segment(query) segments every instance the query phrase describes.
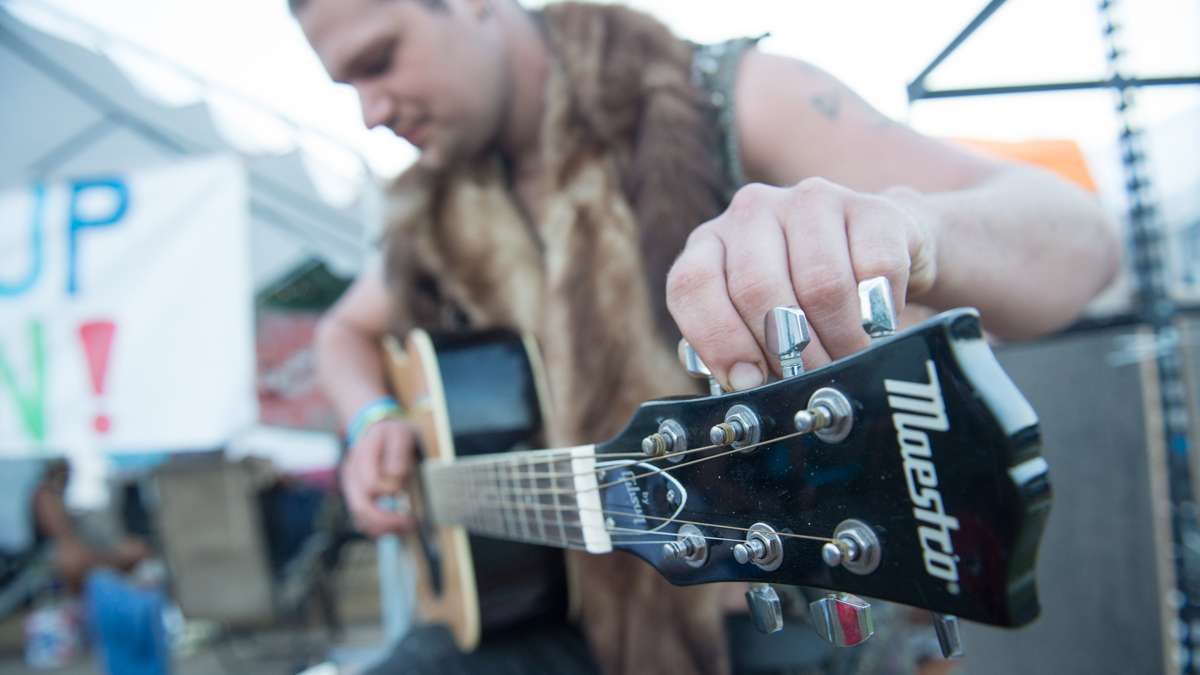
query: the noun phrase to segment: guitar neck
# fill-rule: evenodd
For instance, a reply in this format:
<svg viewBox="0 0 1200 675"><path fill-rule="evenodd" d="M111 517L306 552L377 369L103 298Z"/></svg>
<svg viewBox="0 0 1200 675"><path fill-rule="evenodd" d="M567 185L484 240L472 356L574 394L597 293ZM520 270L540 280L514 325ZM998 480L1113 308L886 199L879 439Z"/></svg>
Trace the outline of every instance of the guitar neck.
<svg viewBox="0 0 1200 675"><path fill-rule="evenodd" d="M604 553L612 550L612 541L603 517L594 444L569 448L508 452L473 456L448 461L430 460L421 466L432 519L440 525L459 525L474 534L534 544Z"/></svg>

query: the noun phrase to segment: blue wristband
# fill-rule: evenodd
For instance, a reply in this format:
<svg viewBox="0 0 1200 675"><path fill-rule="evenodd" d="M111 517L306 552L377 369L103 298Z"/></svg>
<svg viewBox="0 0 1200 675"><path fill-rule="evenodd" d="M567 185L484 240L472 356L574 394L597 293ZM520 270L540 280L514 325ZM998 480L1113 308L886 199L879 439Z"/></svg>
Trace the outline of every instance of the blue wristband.
<svg viewBox="0 0 1200 675"><path fill-rule="evenodd" d="M348 425L346 430L347 446L353 447L362 433L373 424L384 419L402 416L402 411L395 399L390 396L384 396L367 403L360 407Z"/></svg>

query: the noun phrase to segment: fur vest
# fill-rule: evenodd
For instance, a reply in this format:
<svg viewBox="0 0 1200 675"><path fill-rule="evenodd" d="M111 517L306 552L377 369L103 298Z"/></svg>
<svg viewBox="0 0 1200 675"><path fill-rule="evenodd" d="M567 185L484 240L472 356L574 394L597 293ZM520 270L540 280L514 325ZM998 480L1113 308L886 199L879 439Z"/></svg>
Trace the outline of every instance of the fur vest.
<svg viewBox="0 0 1200 675"><path fill-rule="evenodd" d="M392 329L508 327L536 335L543 352L552 400L546 440L550 447L601 441L617 433L642 400L698 390L675 357L678 334L665 309L665 275L692 228L720 213L730 189L718 158L718 134L711 110L692 83L692 48L650 17L621 7L563 3L544 9L544 25L555 62L547 87L542 129L542 166L551 186L536 223L527 224L508 187L503 164L495 157L439 175L414 167L391 188L385 248L389 283L398 311ZM630 647L611 647L638 638L616 634L637 630L656 641L657 626L691 615L697 641L707 642L708 658L724 663L719 613L709 588L671 588L652 569L629 556L618 555L584 563L590 585L607 579L620 588L601 602L630 604L616 609L625 619L583 606L584 625L607 672L629 670ZM685 661L676 672L688 672Z"/></svg>

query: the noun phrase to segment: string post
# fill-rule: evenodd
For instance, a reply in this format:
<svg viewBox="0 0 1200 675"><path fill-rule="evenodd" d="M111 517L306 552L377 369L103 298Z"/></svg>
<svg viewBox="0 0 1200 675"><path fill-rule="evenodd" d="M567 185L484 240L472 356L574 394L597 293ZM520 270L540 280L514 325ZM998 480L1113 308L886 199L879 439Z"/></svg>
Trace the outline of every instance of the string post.
<svg viewBox="0 0 1200 675"><path fill-rule="evenodd" d="M755 523L749 528L745 542L733 546L733 556L739 564L751 563L765 571L773 571L779 568L783 560L783 553L782 542L775 529L765 523Z"/></svg>
<svg viewBox="0 0 1200 675"><path fill-rule="evenodd" d="M685 524L679 528L677 541L664 544L662 550L663 557L668 561L683 560L693 567L701 567L707 562L708 550L707 541L702 532L694 524Z"/></svg>
<svg viewBox="0 0 1200 675"><path fill-rule="evenodd" d="M649 457L657 457L666 454L669 446L667 441L661 433L655 433L642 440L641 446L643 454Z"/></svg>
<svg viewBox="0 0 1200 675"><path fill-rule="evenodd" d="M765 556L768 550L767 545L757 538L753 538L744 543L740 543L734 546L733 553L736 561L740 564L745 564L753 560L758 560Z"/></svg>
<svg viewBox="0 0 1200 675"><path fill-rule="evenodd" d="M741 403L730 408L727 412L723 422L713 426L710 430L710 441L715 445L731 445L735 448L741 448L757 444L761 437L761 424L758 416L753 410Z"/></svg>
<svg viewBox="0 0 1200 675"><path fill-rule="evenodd" d="M669 560L675 560L680 559L691 553L691 547L688 542L671 542L663 545L662 552L664 559Z"/></svg>
<svg viewBox="0 0 1200 675"><path fill-rule="evenodd" d="M642 440L641 447L643 454L648 457L661 457L669 453L673 455L687 451L687 439L686 432L681 424L673 419L667 419L660 424L657 432L648 436ZM679 461L681 456L667 457L672 461Z"/></svg>
<svg viewBox="0 0 1200 675"><path fill-rule="evenodd" d="M867 575L878 569L881 560L882 548L880 540L872 528L865 523L856 519L847 519L836 527L832 541L823 545L821 550L822 560L831 567L840 567L859 575Z"/></svg>
<svg viewBox="0 0 1200 675"><path fill-rule="evenodd" d="M827 542L822 546L821 553L823 561L830 567L837 567L848 561L853 562L861 555L861 550L856 540L846 537L841 537L832 542Z"/></svg>
<svg viewBox="0 0 1200 675"><path fill-rule="evenodd" d="M736 420L729 422L724 422L714 426L710 431L710 441L716 445L728 445L743 439L745 435L745 428Z"/></svg>
<svg viewBox="0 0 1200 675"><path fill-rule="evenodd" d="M794 417L794 423L797 431L803 433L811 433L815 431L829 427L833 421L833 414L826 405L818 405L810 409L799 410Z"/></svg>
<svg viewBox="0 0 1200 675"><path fill-rule="evenodd" d="M827 443L836 443L845 439L852 429L854 422L854 410L850 401L843 393L831 387L822 387L813 393L806 408L795 413L793 421L796 429L799 433L812 433L820 440Z"/></svg>

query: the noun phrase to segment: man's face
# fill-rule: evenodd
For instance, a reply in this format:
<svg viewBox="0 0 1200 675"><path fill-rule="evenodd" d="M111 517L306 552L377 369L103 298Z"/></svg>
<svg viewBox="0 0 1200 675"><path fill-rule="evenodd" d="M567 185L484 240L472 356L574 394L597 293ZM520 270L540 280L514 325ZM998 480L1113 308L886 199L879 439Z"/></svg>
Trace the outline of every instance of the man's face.
<svg viewBox="0 0 1200 675"><path fill-rule="evenodd" d="M422 150L420 163L438 169L474 156L494 142L506 117L511 87L506 66L507 52L503 31L486 0L446 0L446 9L432 8L420 0L311 0L297 13L301 28L333 80L353 85L359 95L366 127L385 126Z"/></svg>

